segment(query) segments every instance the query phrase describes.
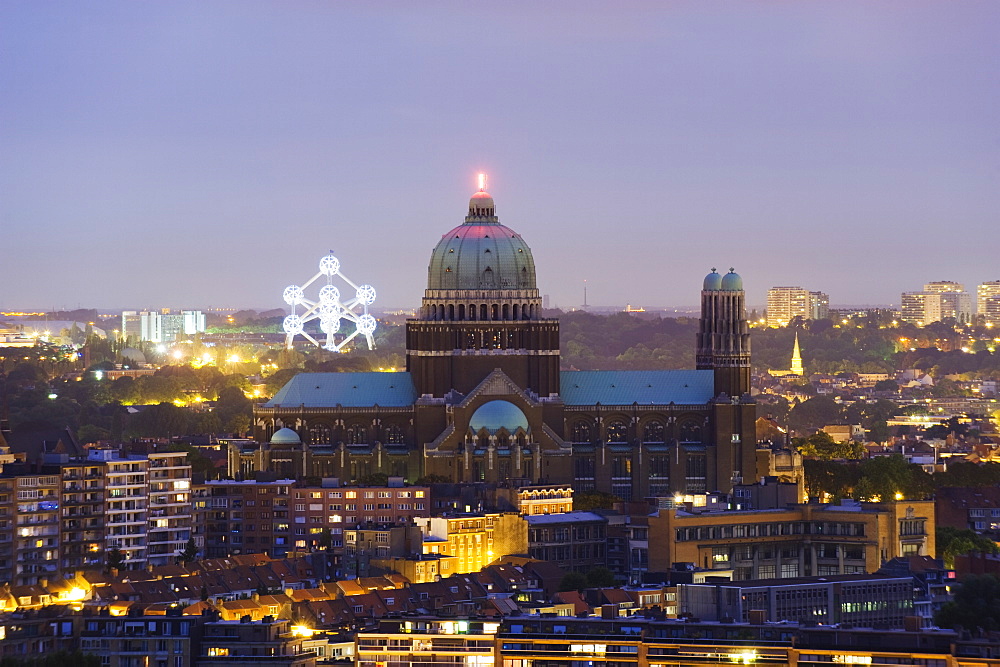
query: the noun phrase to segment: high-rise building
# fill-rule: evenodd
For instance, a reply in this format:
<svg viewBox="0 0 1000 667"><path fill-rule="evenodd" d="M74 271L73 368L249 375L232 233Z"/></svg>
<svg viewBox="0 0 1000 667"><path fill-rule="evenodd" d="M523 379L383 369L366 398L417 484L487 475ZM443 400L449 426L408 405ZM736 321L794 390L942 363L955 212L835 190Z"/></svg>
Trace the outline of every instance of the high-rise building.
<svg viewBox="0 0 1000 667"><path fill-rule="evenodd" d="M148 517L147 513L149 460L145 457L124 457L116 450L90 450L88 456L90 460L103 462L105 474L105 551L117 549L123 553L125 569L141 568L146 565L147 547Z"/></svg>
<svg viewBox="0 0 1000 667"><path fill-rule="evenodd" d="M202 333L206 330L206 318L202 311L189 310L178 313L171 313L169 308L161 311L123 311L122 316L122 323L121 334L123 338L130 338L136 341L145 341L157 343L174 341L181 337Z"/></svg>
<svg viewBox="0 0 1000 667"><path fill-rule="evenodd" d="M1000 295L988 297L985 301L985 307L982 313L986 324L993 325L1000 325Z"/></svg>
<svg viewBox="0 0 1000 667"><path fill-rule="evenodd" d="M770 327L785 327L796 317L805 320L826 319L829 313L829 295L816 291L809 291L797 286L786 286L784 287L773 287L768 291L767 302L767 322Z"/></svg>
<svg viewBox="0 0 1000 667"><path fill-rule="evenodd" d="M153 565L165 565L173 563L178 553L183 551L192 535L191 474L191 467L187 460L187 452L157 452L148 454L148 498L147 561Z"/></svg>
<svg viewBox="0 0 1000 667"><path fill-rule="evenodd" d="M977 313L981 315L985 315L987 311L988 299L995 297L1000 297L1000 280L981 283L977 288ZM994 325L1000 322L993 320Z"/></svg>
<svg viewBox="0 0 1000 667"><path fill-rule="evenodd" d="M951 281L939 281L925 284L922 292L909 292L901 294L901 319L905 322L921 326L951 318L960 323L969 323L972 318L972 306L971 295L964 290L964 285Z"/></svg>

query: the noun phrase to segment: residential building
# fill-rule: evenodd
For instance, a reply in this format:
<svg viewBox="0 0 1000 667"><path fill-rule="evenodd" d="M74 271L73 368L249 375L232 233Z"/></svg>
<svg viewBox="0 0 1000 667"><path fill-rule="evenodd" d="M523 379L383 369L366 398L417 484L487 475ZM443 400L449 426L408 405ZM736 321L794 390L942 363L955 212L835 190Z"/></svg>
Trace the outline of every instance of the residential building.
<svg viewBox="0 0 1000 667"><path fill-rule="evenodd" d="M683 508L661 509L649 517L650 543L660 545L649 553L650 571L667 571L673 562L691 562L707 569L733 569L735 580L874 573L886 560L900 556L935 554L935 518L933 501L890 501L879 503L861 503L844 499L840 504L801 504L779 509L732 510L724 509L699 509L687 503Z"/></svg>
<svg viewBox="0 0 1000 667"><path fill-rule="evenodd" d="M358 667L425 667L432 664L436 667L490 667L496 663L494 648L496 634L500 626L500 622L479 618L442 618L427 616L414 616L404 619L381 619L375 629L360 631L357 636L356 663Z"/></svg>
<svg viewBox="0 0 1000 667"><path fill-rule="evenodd" d="M258 667L315 667L317 659L316 654L303 648L304 637L311 637L312 633L293 629L291 621L265 616L261 621L250 621L248 617L238 621L220 620L205 623L201 649L196 659L198 667L217 667L252 664Z"/></svg>
<svg viewBox="0 0 1000 667"><path fill-rule="evenodd" d="M102 567L105 559L105 471L103 462L81 459L60 464L62 490L61 505L61 523L60 568L65 573L87 568Z"/></svg>
<svg viewBox="0 0 1000 667"><path fill-rule="evenodd" d="M901 295L901 321L921 326L951 318L960 323L969 323L972 317L972 306L971 295L964 290L964 284L949 281L940 281L924 284L924 290L920 292L906 292Z"/></svg>
<svg viewBox="0 0 1000 667"><path fill-rule="evenodd" d="M454 557L442 562L442 576L477 572L502 556L528 553L528 525L524 517L516 514L489 513L485 514L469 514L413 519L423 532L423 554Z"/></svg>
<svg viewBox="0 0 1000 667"><path fill-rule="evenodd" d="M60 559L61 535L60 519L61 483L60 476L57 470L53 473L18 473L11 476L13 480L11 495L16 501L8 530L13 533L10 571L12 575L8 581L15 586L31 585L54 576L58 571Z"/></svg>
<svg viewBox="0 0 1000 667"><path fill-rule="evenodd" d="M291 548L289 493L295 481L290 478L267 482L250 480L213 480L197 485L193 492L194 502L196 543L206 558L216 558L239 554L262 553L277 557L285 555Z"/></svg>
<svg viewBox="0 0 1000 667"><path fill-rule="evenodd" d="M996 281L990 281L979 284L977 288L976 299L976 312L980 315L987 315L989 299L993 298L1000 297L1000 280ZM987 321L996 324L1000 324L1000 320L995 320L987 319Z"/></svg>
<svg viewBox="0 0 1000 667"><path fill-rule="evenodd" d="M191 467L187 460L187 452L152 452L148 454L148 497L147 510L148 522L147 545L147 562L153 565L165 565L173 562L192 536Z"/></svg>
<svg viewBox="0 0 1000 667"><path fill-rule="evenodd" d="M816 291L810 291L797 286L787 286L785 287L772 287L767 293L767 324L771 327L784 327L797 317L804 320L826 319L829 315L829 295Z"/></svg>
<svg viewBox="0 0 1000 667"><path fill-rule="evenodd" d="M830 624L849 623L861 627L902 628L905 617L914 615L914 585L910 576L864 575L832 575L820 578L797 578L739 581L719 583L677 584L679 613L690 614L704 621L719 621L729 618L748 623L752 612L763 612L763 621Z"/></svg>
<svg viewBox="0 0 1000 667"><path fill-rule="evenodd" d="M105 551L120 550L124 557L124 567L128 569L145 567L147 560L147 544L148 516L147 511L149 458L136 456L121 456L118 450L89 450L88 460L103 463L105 506Z"/></svg>
<svg viewBox="0 0 1000 667"><path fill-rule="evenodd" d="M586 572L598 566L603 567L607 566L608 520L602 515L587 511L574 511L565 513L533 515L526 516L528 527L528 552L531 557L550 562L567 571Z"/></svg>

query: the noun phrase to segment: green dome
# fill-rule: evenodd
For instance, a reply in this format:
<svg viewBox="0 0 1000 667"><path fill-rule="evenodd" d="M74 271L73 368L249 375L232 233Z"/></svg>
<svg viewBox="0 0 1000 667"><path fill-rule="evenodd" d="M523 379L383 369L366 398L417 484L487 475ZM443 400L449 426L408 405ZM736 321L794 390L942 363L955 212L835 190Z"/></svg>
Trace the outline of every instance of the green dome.
<svg viewBox="0 0 1000 667"><path fill-rule="evenodd" d="M713 268L711 273L706 276L704 280L703 287L703 291L718 291L722 289L722 276Z"/></svg>
<svg viewBox="0 0 1000 667"><path fill-rule="evenodd" d="M742 278L730 268L730 272L723 277L721 283L721 289L727 291L743 291L743 285Z"/></svg>
<svg viewBox="0 0 1000 667"><path fill-rule="evenodd" d="M270 444L301 444L301 440L297 432L289 428L285 427L276 431L272 436L270 440Z"/></svg>
<svg viewBox="0 0 1000 667"><path fill-rule="evenodd" d="M536 289L535 267L530 248L516 232L498 222L492 197L483 190L473 195L465 222L444 235L433 251L429 265L428 290L513 290Z"/></svg>
<svg viewBox="0 0 1000 667"><path fill-rule="evenodd" d="M479 432L483 427L491 434L502 428L513 434L518 427L528 431L528 421L523 412L514 404L504 400L494 400L484 404L475 411L470 419L469 426L475 432Z"/></svg>

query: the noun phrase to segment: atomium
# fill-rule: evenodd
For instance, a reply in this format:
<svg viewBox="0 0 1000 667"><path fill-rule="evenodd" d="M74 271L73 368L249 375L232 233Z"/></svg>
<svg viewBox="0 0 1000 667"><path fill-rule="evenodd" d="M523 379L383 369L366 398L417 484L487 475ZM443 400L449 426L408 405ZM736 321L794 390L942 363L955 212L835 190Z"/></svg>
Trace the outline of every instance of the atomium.
<svg viewBox="0 0 1000 667"><path fill-rule="evenodd" d="M340 261L331 253L320 259L318 273L302 285L290 285L283 290L283 299L291 308L291 313L283 320L283 329L286 334L286 347L292 348L295 335L302 336L317 346L330 351L339 351L359 334L365 337L370 349L374 349L373 334L377 326L376 318L368 313L368 306L375 302L376 294L375 288L368 284L356 285L340 271ZM341 301L341 290L332 282L337 276L354 290L354 297L346 301ZM322 344L305 330L307 323L317 319L321 331L327 336ZM348 320L354 324L354 330L337 343L334 336L341 330L341 320ZM321 278L325 278L325 283L319 288L317 301L307 297L305 290ZM296 311L300 307L304 310L300 313Z"/></svg>

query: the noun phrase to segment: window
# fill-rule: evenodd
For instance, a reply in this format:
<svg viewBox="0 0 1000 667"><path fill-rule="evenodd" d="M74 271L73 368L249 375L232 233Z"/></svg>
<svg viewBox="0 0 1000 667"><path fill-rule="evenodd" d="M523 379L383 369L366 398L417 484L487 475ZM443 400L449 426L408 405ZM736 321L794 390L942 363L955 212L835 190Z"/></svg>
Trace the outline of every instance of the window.
<svg viewBox="0 0 1000 667"><path fill-rule="evenodd" d="M663 422L655 420L646 423L643 432L643 441L646 442L657 443L664 442L664 426Z"/></svg>
<svg viewBox="0 0 1000 667"><path fill-rule="evenodd" d="M621 444L626 443L627 439L627 428L624 422L619 420L614 420L609 423L607 427L607 442Z"/></svg>
<svg viewBox="0 0 1000 667"><path fill-rule="evenodd" d="M576 421L572 427L572 441L579 443L587 443L591 442L591 432L589 423L584 421Z"/></svg>

